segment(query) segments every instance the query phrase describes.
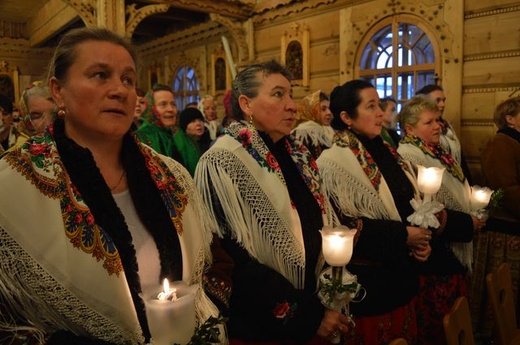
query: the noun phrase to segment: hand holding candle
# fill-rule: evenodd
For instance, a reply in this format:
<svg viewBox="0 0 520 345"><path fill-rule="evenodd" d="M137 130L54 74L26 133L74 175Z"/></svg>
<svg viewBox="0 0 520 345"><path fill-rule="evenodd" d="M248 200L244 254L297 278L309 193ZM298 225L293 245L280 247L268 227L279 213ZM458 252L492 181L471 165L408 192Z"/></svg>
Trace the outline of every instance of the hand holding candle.
<svg viewBox="0 0 520 345"><path fill-rule="evenodd" d="M445 207L440 203L432 200L432 196L438 191L442 183L442 179L445 168L432 167L428 168L417 164L418 172L417 182L419 191L423 193L423 199L421 200L412 199L410 202L415 212L408 216L407 219L410 223L410 224L419 226L423 228L436 228L441 225L435 215Z"/></svg>
<svg viewBox="0 0 520 345"><path fill-rule="evenodd" d="M351 259L353 252L354 237L357 231L356 229L350 229L345 226L334 227L328 226L324 226L320 232L322 236L322 249L325 260L328 264L332 266L321 273L319 281L320 287L318 295L323 304L330 309L345 313L350 319L353 326L354 324L350 317L348 304L351 299L355 297L360 290L360 286L357 282L357 278L346 271L344 267ZM340 335L335 335L330 339L331 343L336 344L340 342Z"/></svg>

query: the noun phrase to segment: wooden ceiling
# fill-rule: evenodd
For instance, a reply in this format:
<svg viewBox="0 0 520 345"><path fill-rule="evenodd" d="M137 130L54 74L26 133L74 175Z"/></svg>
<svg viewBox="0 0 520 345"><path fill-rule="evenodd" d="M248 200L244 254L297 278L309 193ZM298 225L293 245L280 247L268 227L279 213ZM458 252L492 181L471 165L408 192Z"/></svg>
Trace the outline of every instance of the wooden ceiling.
<svg viewBox="0 0 520 345"><path fill-rule="evenodd" d="M132 34L132 41L136 44L147 42L210 20L210 13L216 13L234 19L245 19L252 13L255 1L249 0L125 0L125 6L133 5L138 9L148 5L161 4L169 5L168 11L151 15L140 22ZM33 47L54 47L63 32L75 27L85 26L79 17L71 17L68 21L62 20L63 16L57 16L53 18L48 14L55 8L63 8L67 2L63 0L0 0L0 22L22 23L24 28L22 38L28 39ZM52 27L52 33L48 32L42 37L30 37L37 36L33 27L46 25L43 21L51 19L64 21Z"/></svg>

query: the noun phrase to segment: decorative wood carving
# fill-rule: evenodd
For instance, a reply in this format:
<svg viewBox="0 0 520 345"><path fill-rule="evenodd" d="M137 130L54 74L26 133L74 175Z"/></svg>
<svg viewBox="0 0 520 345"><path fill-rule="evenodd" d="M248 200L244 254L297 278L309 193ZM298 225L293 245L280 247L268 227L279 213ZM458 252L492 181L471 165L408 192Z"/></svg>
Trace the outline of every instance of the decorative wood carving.
<svg viewBox="0 0 520 345"><path fill-rule="evenodd" d="M185 48L188 46L194 46L198 45L202 42L207 42L213 39L220 40L220 37L225 33L225 29L218 23L210 21L176 33L168 35L159 39L138 46L138 50L141 57L145 59L154 58L158 55L165 55L175 51L179 48Z"/></svg>
<svg viewBox="0 0 520 345"><path fill-rule="evenodd" d="M270 22L280 17L285 18L291 15L320 6L328 5L340 2L337 0L309 0L307 1L284 1L283 4L292 2L292 3L279 8L281 1L271 1L257 5L253 19L255 25L263 24L267 22ZM347 1L341 1L341 6L343 7L352 5L356 3L366 2L362 0L349 0Z"/></svg>
<svg viewBox="0 0 520 345"><path fill-rule="evenodd" d="M486 93L507 92L515 92L519 89L517 85L516 86L490 87L466 87L462 90L464 94L477 93Z"/></svg>
<svg viewBox="0 0 520 345"><path fill-rule="evenodd" d="M145 6L139 9L136 9L136 4L133 4L126 7L126 13L128 17L127 20L125 33L127 38L131 38L135 29L142 20L151 15L158 13L164 13L168 11L170 5L151 5Z"/></svg>
<svg viewBox="0 0 520 345"><path fill-rule="evenodd" d="M466 13L465 12L464 18L465 20L488 16L496 15L511 12L515 12L520 11L520 6L509 6L511 7L507 7L498 9L489 9L477 12L473 11Z"/></svg>
<svg viewBox="0 0 520 345"><path fill-rule="evenodd" d="M513 51L507 51L499 52L487 53L471 55L468 55L464 57L464 62L473 61L484 60L495 59L506 58L515 57L519 57L520 55L520 50L517 50Z"/></svg>
<svg viewBox="0 0 520 345"><path fill-rule="evenodd" d="M194 71L200 86L205 76L201 71L199 67L200 57L188 57L183 51L179 58L175 62L175 63L168 66L170 70L172 78L168 81L168 85L172 85L173 79L176 75L177 72L180 67L187 66L191 67Z"/></svg>
<svg viewBox="0 0 520 345"><path fill-rule="evenodd" d="M352 19L352 35L350 39L352 43L346 53L346 63L349 68L353 68L356 64L358 58L361 53L366 40L370 36L367 32L373 33L396 20L422 26L421 29L428 28L426 32L430 31L430 35L435 35L429 39L434 39L439 48L439 54L436 54L436 63L442 62L447 63L453 62L458 63L461 58L454 56L451 50L454 39L453 35L449 30L450 26L443 21L440 11L443 7L443 4L437 4L427 5L410 0L390 0L385 7L374 7L370 15L360 14L356 17Z"/></svg>
<svg viewBox="0 0 520 345"><path fill-rule="evenodd" d="M80 17L86 26L96 26L96 9L95 0L62 0L67 3L77 11Z"/></svg>
<svg viewBox="0 0 520 345"><path fill-rule="evenodd" d="M294 78L292 81L293 85L297 85L306 87L309 86L309 61L310 39L309 31L306 27L300 28L300 24L294 22L281 38L281 60L289 71L293 74Z"/></svg>
<svg viewBox="0 0 520 345"><path fill-rule="evenodd" d="M462 127L489 127L489 126L493 127L494 125L493 119L489 118L491 119L462 119L461 122Z"/></svg>
<svg viewBox="0 0 520 345"><path fill-rule="evenodd" d="M219 23L226 27L230 32L232 37L237 44L239 51L239 59L237 64L243 63L249 61L249 52L244 30L240 23L236 23L218 14L210 13L210 19L215 22Z"/></svg>
<svg viewBox="0 0 520 345"><path fill-rule="evenodd" d="M218 13L225 16L237 19L244 20L248 18L251 14L254 6L254 1L250 0L172 0L143 0L140 2L146 2L156 4L160 3L163 4L169 4L174 7L201 12L212 13Z"/></svg>

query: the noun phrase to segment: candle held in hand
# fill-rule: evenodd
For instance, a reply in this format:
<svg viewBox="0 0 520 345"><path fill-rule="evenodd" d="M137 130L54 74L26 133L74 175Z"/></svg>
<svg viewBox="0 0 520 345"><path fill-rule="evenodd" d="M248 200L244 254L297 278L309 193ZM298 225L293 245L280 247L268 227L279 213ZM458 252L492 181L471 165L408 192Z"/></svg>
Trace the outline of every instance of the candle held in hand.
<svg viewBox="0 0 520 345"><path fill-rule="evenodd" d="M320 231L322 236L322 248L324 257L327 263L332 266L344 266L351 260L353 249L353 242L356 231L355 229L352 230L344 226L335 227L326 226Z"/></svg>

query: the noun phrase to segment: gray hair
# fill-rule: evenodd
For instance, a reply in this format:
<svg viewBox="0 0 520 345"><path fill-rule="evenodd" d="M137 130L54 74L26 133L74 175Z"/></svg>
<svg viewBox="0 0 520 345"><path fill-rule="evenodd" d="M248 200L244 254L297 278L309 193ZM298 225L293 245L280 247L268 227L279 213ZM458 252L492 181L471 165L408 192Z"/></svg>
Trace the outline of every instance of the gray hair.
<svg viewBox="0 0 520 345"><path fill-rule="evenodd" d="M292 80L292 76L288 70L275 60L270 60L266 62L257 63L246 66L243 70L238 73L232 84L232 91L231 104L232 112L237 120L244 120L245 115L241 108L238 100L241 95L244 95L250 98L255 98L258 94L258 90L262 84L262 82L257 75L260 71L264 77L274 74L282 74L286 79L290 81Z"/></svg>
<svg viewBox="0 0 520 345"><path fill-rule="evenodd" d="M209 95L205 95L199 102L197 105L197 109L202 113L204 114L204 102L207 100L212 100L216 102L216 101L213 96Z"/></svg>
<svg viewBox="0 0 520 345"><path fill-rule="evenodd" d="M438 112L439 110L436 104L432 101L423 95L418 95L413 97L406 103L404 105L399 114L399 120L401 128L404 130L406 123L413 127L416 125L419 120L420 116L423 111L428 110L435 112Z"/></svg>

